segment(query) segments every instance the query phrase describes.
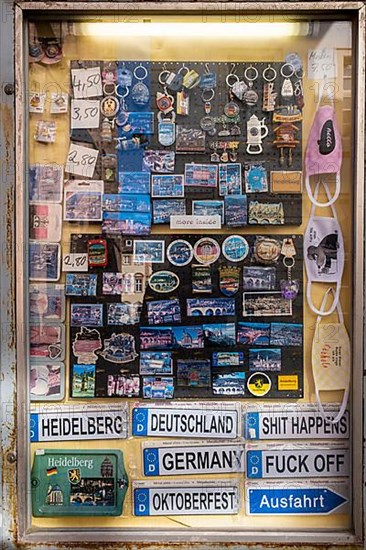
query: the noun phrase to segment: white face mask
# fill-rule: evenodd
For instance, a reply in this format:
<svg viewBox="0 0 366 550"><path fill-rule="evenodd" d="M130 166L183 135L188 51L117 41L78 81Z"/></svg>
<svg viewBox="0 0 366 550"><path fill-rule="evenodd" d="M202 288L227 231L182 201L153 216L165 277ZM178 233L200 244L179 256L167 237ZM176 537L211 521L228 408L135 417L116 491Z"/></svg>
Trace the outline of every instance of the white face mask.
<svg viewBox="0 0 366 550"><path fill-rule="evenodd" d="M316 327L312 345L312 368L315 386L316 396L320 412L322 416L335 425L344 414L348 400L350 385L351 356L350 349L350 340L344 324L343 313L339 301L337 305L337 310L339 321L338 323L321 323L321 316L317 317ZM339 390L344 390L343 400L339 411L336 417L330 420L328 415L326 415L320 398L319 391L336 391ZM331 291L334 295L334 289L329 288L325 295L320 309L323 310L328 296Z"/></svg>
<svg viewBox="0 0 366 550"><path fill-rule="evenodd" d="M307 276L307 302L312 311L318 315L323 316L330 315L335 309L339 300L339 296L341 287L341 282L344 266L344 246L342 233L334 207L331 205L333 217L315 216L315 205L313 205L304 237L304 257ZM328 283L336 283L337 286L333 302L329 310L326 311L317 309L312 303L311 290L311 286L313 282ZM322 183L329 199L330 195L329 190L326 184ZM315 196L318 197L320 181L316 186Z"/></svg>

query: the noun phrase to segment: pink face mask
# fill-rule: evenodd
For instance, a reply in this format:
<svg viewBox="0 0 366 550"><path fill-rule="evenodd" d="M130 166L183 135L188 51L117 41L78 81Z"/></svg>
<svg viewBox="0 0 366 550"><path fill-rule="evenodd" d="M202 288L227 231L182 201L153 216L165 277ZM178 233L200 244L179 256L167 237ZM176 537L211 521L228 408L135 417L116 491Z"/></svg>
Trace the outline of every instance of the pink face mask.
<svg viewBox="0 0 366 550"><path fill-rule="evenodd" d="M314 205L321 207L329 206L335 202L339 196L341 184L340 177L340 173L342 161L342 147L341 138L336 119L332 95L328 94L331 105L319 106L324 90L324 84L319 93L319 99L318 106L309 135L305 155L305 169L306 175L305 182L307 191L309 198ZM336 188L333 196L327 203L320 203L313 196L310 184L310 176L316 176L319 182L321 174L336 173Z"/></svg>

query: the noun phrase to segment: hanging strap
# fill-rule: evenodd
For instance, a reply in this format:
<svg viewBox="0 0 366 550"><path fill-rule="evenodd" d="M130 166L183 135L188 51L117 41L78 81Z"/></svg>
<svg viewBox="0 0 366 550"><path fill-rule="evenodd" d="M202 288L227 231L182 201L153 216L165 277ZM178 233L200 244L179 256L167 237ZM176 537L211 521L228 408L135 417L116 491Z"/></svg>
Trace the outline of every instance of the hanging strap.
<svg viewBox="0 0 366 550"><path fill-rule="evenodd" d="M308 279L307 284L306 295L308 304L312 311L320 317L327 316L333 313L336 308L339 301L340 292L341 288L341 281L337 281L336 291L332 293L334 294L334 299L332 305L329 310L325 311L323 306L321 309L317 309L314 305L312 301L311 293L311 289L312 281ZM314 196L317 199L319 193L320 185L323 185L326 194L329 200L330 196L329 188L326 182L319 180L316 187ZM311 209L310 215L310 219L314 217L315 211L317 204L313 202ZM338 221L336 210L332 203L329 205L332 211L333 217Z"/></svg>
<svg viewBox="0 0 366 550"><path fill-rule="evenodd" d="M347 406L349 396L350 388L350 376L349 376L346 387L344 390L343 399L338 413L335 417L331 419L327 416L320 398L320 393L318 389L315 384L315 392L320 414L326 421L332 424L337 424L344 414ZM329 288L325 294L320 308L322 312L325 306L326 301L329 293L332 292L334 296L333 303L336 301L336 295L333 288ZM338 300L336 307L339 320L341 324L345 323L342 309ZM317 330L321 320L321 316L318 316L316 323L315 334L315 338L317 334ZM314 381L315 379L314 375L313 373ZM313 363L312 368L313 370Z"/></svg>
<svg viewBox="0 0 366 550"><path fill-rule="evenodd" d="M329 192L328 202L322 203L317 201L317 197L316 193L312 194L312 190L310 184L310 176L306 175L305 180L305 184L307 193L310 200L314 206L325 207L332 206L338 198L340 193L341 187L341 183L340 172L336 172L336 185L335 192L332 199ZM322 99L324 95L324 91L334 111L334 93L330 91L330 82L326 79L324 79L321 84L319 90L319 95L317 104L316 111L318 110ZM323 182L319 177L318 183L322 183L325 187L326 183L327 182Z"/></svg>

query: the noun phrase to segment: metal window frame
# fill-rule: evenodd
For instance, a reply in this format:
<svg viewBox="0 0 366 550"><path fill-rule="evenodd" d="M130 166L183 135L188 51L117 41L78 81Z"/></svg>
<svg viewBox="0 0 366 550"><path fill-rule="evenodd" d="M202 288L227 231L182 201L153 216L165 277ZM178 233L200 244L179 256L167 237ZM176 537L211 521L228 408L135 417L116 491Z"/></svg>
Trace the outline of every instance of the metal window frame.
<svg viewBox="0 0 366 550"><path fill-rule="evenodd" d="M126 14L153 12L179 13L190 12L206 14L211 12L224 14L285 13L324 15L351 16L355 19L354 29L357 39L354 46L357 57L355 63L356 86L355 121L365 121L365 2L272 2L268 0L257 2L238 1L218 2L137 2L17 2L14 6L15 48L12 52L12 30L1 33L2 47L1 66L5 68L7 78L12 81L12 70L9 61L14 54L16 91L15 106L15 149L16 169L15 180L10 177L0 189L1 197L11 199L15 191L16 207L9 203L7 220L1 212L0 229L7 232L2 238L3 250L5 240L8 244L8 262L0 283L0 296L8 308L0 313L3 325L9 327L9 334L1 333L1 368L9 384L0 383L0 396L8 418L1 435L6 453L3 468L4 487L3 492L4 527L9 535L9 549L19 542L25 548L42 548L51 543L53 549L60 543L97 543L158 542L162 545L171 541L197 543L204 548L206 542L217 543L221 542L232 543L234 548L244 548L244 543L298 545L309 548L311 544L362 545L365 529L363 514L366 492L364 488L364 413L362 405L366 384L366 375L363 371L364 343L364 159L365 132L363 123L354 125L355 150L354 245L353 341L353 395L352 399L353 437L353 508L354 526L352 531L336 532L294 531L208 531L176 530L151 532L147 529L108 529L95 531L91 529L31 529L25 496L29 494L28 474L30 465L28 422L29 418L26 365L27 343L25 308L26 243L22 243L27 218L25 210L27 202L24 190L25 159L26 151L25 82L24 24L28 15L42 12L55 17L65 14L84 16L89 13L111 13ZM15 380L15 362L13 337L14 303L11 295L16 282L17 384ZM8 129L3 128L0 138L12 155L12 146L7 133ZM12 455L17 447L17 495L14 484L15 474ZM15 211L16 238L11 243L11 230ZM12 438L17 428L17 444ZM5 29L3 20L0 25Z"/></svg>

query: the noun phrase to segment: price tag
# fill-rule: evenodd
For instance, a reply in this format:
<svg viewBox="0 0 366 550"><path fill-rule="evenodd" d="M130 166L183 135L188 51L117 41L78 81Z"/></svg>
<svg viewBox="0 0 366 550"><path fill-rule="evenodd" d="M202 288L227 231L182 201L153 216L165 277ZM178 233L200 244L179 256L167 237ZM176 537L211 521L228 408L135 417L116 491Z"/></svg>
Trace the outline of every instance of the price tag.
<svg viewBox="0 0 366 550"><path fill-rule="evenodd" d="M323 48L319 49L313 50L308 50L308 78L315 80L322 80L325 78L329 78L329 79L337 77L337 66L336 59L335 50L331 48Z"/></svg>
<svg viewBox="0 0 366 550"><path fill-rule="evenodd" d="M69 150L65 167L65 171L70 173L84 177L93 177L94 172L97 159L99 151L97 150L82 146L71 143Z"/></svg>
<svg viewBox="0 0 366 550"><path fill-rule="evenodd" d="M100 67L92 67L94 68L71 69L71 75L74 97L76 99L96 97L102 96L102 85Z"/></svg>
<svg viewBox="0 0 366 550"><path fill-rule="evenodd" d="M67 272L88 272L88 253L66 253L68 254L63 254L62 271Z"/></svg>
<svg viewBox="0 0 366 550"><path fill-rule="evenodd" d="M95 128L99 128L100 120L100 100L95 100L75 99L71 101L71 128L73 129L84 128L88 129Z"/></svg>

